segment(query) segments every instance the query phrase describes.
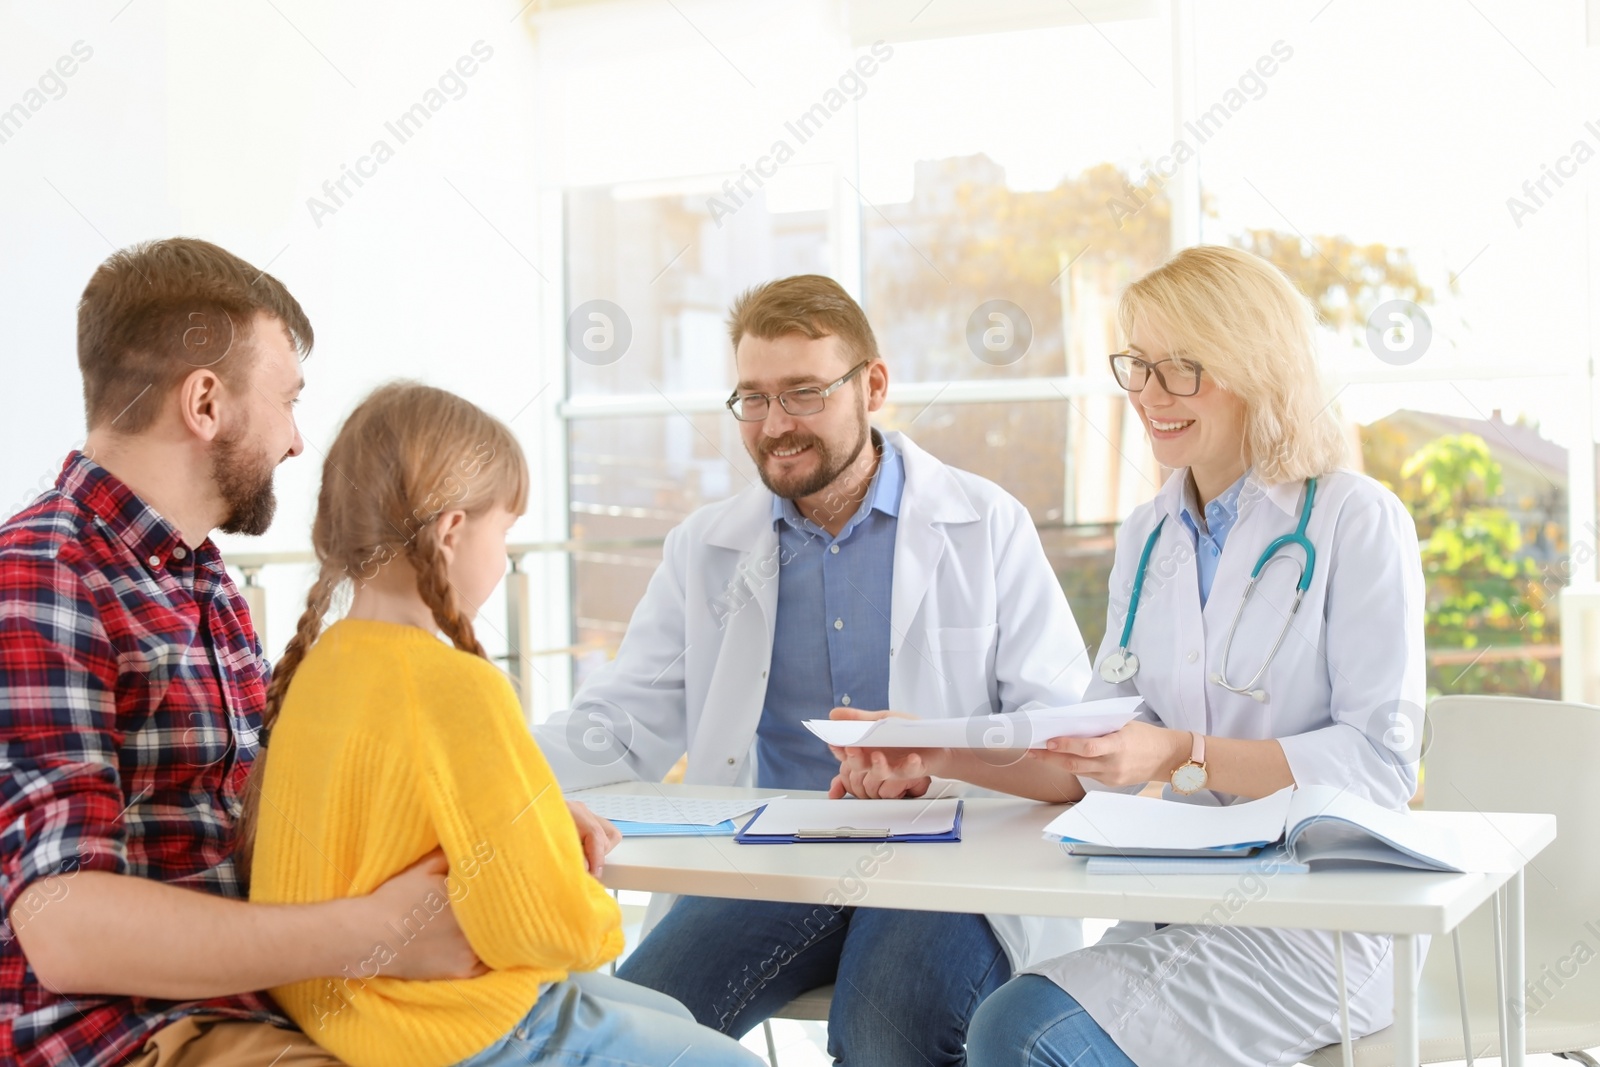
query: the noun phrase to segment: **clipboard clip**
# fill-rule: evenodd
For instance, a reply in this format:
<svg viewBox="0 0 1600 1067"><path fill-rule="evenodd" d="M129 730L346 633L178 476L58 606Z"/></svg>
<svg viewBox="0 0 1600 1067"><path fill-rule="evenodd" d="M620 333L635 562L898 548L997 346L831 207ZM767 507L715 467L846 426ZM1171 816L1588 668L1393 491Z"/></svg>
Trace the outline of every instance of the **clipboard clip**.
<svg viewBox="0 0 1600 1067"><path fill-rule="evenodd" d="M798 840L811 839L860 838L887 838L890 833L889 828L858 828L845 826L845 827L798 829L793 836Z"/></svg>

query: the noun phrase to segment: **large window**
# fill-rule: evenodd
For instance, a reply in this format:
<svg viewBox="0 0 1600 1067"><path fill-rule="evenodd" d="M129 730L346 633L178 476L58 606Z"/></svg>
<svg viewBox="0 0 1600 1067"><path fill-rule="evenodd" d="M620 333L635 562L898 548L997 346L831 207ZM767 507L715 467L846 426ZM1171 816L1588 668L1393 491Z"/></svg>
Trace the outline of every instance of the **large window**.
<svg viewBox="0 0 1600 1067"><path fill-rule="evenodd" d="M1569 578L1569 470L1589 480L1577 508L1593 519L1593 461L1568 451L1593 449L1588 223L1584 192L1543 178L1583 133L1580 6L1393 4L1340 0L1315 17L1274 4L1196 4L1195 115L1237 91L1244 95L1202 149L1200 238L1251 248L1283 267L1315 302L1330 330L1325 358L1335 400L1352 429L1359 465L1399 493L1416 518L1428 583L1429 685L1433 692L1509 692L1561 697L1558 594Z"/></svg>
<svg viewBox="0 0 1600 1067"><path fill-rule="evenodd" d="M563 210L571 530L592 546L575 557L572 591L577 638L591 665L613 651L669 528L697 507L749 485L755 475L721 403L733 381L723 322L731 300L749 284L804 271L835 276L866 306L891 370L891 404L879 419L945 459L996 480L1028 506L1087 637L1099 641L1115 527L1163 478L1104 359L1119 343L1113 313L1120 288L1182 246L1201 241L1244 246L1278 263L1314 301L1323 320L1329 394L1349 428L1351 463L1394 488L1416 516L1429 578L1430 685L1436 692L1505 691L1560 695L1558 593L1573 577L1592 582L1594 548L1570 532L1595 516L1590 250L1594 195L1545 177L1583 136L1581 4L1545 9L1349 0L1305 6L1263 2L1087 3L794 4L762 17L742 5L706 0L666 16L629 3L597 5L551 17L541 53L568 52L602 8L636 12L637 21L607 21L609 57L593 72L551 59L569 94L552 139ZM633 61L663 76L627 116L604 111ZM590 352L569 343L587 329L600 342L626 332L625 351Z"/></svg>
<svg viewBox="0 0 1600 1067"><path fill-rule="evenodd" d="M1166 78L1166 24L1127 5L1100 5L1119 43L1106 48L1104 25L1057 25L1035 12L1031 29L889 41L873 35L890 27L857 16L840 62L851 99L839 110L775 113L766 129L807 153L784 165L696 175L664 176L564 191L567 286L570 503L574 536L605 543L575 559L573 594L581 677L617 643L660 550L649 546L695 507L738 490L755 478L733 422L719 407L733 380L724 320L734 296L748 285L793 273L822 272L839 278L866 307L891 370L891 403L877 424L906 432L932 453L1001 483L1028 506L1088 637L1099 640L1115 522L1153 492L1159 478L1104 361L1115 340L1111 317L1116 290L1169 252L1167 204L1157 201L1127 225L1107 211L1105 200L1126 193L1144 145L1165 136L1171 108L1142 89L1145 69ZM1105 91L1128 92L1136 116L1062 107L1059 102ZM827 110L829 81L810 92ZM1033 71L1027 77L995 78L996 69Z"/></svg>

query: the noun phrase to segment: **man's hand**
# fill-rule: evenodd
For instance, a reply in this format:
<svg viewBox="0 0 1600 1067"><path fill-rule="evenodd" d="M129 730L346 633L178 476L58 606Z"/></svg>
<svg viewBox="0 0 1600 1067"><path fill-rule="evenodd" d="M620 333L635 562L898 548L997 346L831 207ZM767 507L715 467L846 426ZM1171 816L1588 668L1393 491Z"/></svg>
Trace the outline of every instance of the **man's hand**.
<svg viewBox="0 0 1600 1067"><path fill-rule="evenodd" d="M602 874L604 856L622 840L621 832L608 820L596 814L581 802L567 801L567 805L577 827L582 844L589 873L597 878Z"/></svg>
<svg viewBox="0 0 1600 1067"><path fill-rule="evenodd" d="M848 794L859 798L882 799L914 798L924 796L931 784L931 771L927 766L945 750L896 748L886 749L830 746L830 750L840 761L840 770L830 785L829 797L836 800ZM889 717L915 719L912 715L891 711L867 711L846 707L835 707L829 718L874 721Z"/></svg>
<svg viewBox="0 0 1600 1067"><path fill-rule="evenodd" d="M383 965L384 975L407 979L450 979L474 977L489 971L479 960L457 922L450 906L446 879L449 864L442 850L435 849L412 866L397 874L360 901L372 931L371 945L387 941L395 950L392 961ZM395 947L390 939L397 927L417 931L412 940ZM447 904L437 912L425 903L433 893ZM430 918L417 929L416 921L419 907Z"/></svg>

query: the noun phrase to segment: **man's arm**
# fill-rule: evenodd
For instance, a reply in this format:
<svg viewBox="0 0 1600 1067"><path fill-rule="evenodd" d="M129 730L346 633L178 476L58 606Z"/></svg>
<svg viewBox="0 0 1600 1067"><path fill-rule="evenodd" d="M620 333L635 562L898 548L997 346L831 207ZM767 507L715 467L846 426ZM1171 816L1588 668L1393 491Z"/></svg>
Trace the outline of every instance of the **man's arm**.
<svg viewBox="0 0 1600 1067"><path fill-rule="evenodd" d="M286 981L328 976L368 958L387 934L385 926L444 885L442 856L420 863L365 898L303 906L258 905L131 875L126 849L127 800L117 768L124 738L115 699L124 665L101 623L98 605L80 578L57 561L15 557L0 561L0 904L37 979L54 991L204 999L261 989ZM392 972L410 977L453 977L471 972L471 949L446 909L403 954Z"/></svg>
<svg viewBox="0 0 1600 1067"><path fill-rule="evenodd" d="M466 977L483 971L447 907L403 945L392 930L431 894L447 900L445 857L436 851L367 896L308 905L254 904L128 875L92 869L51 876L31 883L9 911L14 932L40 982L57 993L131 995L180 1000L206 999L260 990L285 983L339 974L345 967L359 968L386 939L396 958L383 969L391 977L432 979Z"/></svg>
<svg viewBox="0 0 1600 1067"><path fill-rule="evenodd" d="M534 736L564 791L626 781L659 781L687 749L687 710L685 701L686 617L686 578L691 539L682 525L668 533L661 561L631 619L615 659L599 670L574 696L573 706L534 728Z"/></svg>
<svg viewBox="0 0 1600 1067"><path fill-rule="evenodd" d="M1026 508L1008 497L1009 514L996 515L1012 524L1008 533L996 531L1002 538L995 560L999 637L994 664L1001 712L1037 707L1055 707L1080 702L1091 677L1090 657L1073 614Z"/></svg>

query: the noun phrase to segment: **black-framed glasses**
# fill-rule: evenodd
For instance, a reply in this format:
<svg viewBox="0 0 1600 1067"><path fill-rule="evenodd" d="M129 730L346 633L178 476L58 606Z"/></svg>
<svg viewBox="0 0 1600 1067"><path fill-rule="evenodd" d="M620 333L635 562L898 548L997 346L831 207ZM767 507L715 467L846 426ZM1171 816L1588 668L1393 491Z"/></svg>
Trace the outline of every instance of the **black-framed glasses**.
<svg viewBox="0 0 1600 1067"><path fill-rule="evenodd" d="M749 393L741 394L736 391L726 400L726 406L737 420L748 422L761 422L769 415L771 401L776 400L785 412L793 416L815 415L824 409L826 398L870 364L871 360L864 360L829 385L799 387L776 394Z"/></svg>
<svg viewBox="0 0 1600 1067"><path fill-rule="evenodd" d="M1198 392L1203 369L1199 363L1181 358L1171 358L1150 362L1128 352L1110 354L1110 363L1115 377L1121 387L1131 392L1137 392L1143 389L1153 374L1167 393L1174 396L1192 396ZM1161 364L1171 364L1164 371Z"/></svg>

